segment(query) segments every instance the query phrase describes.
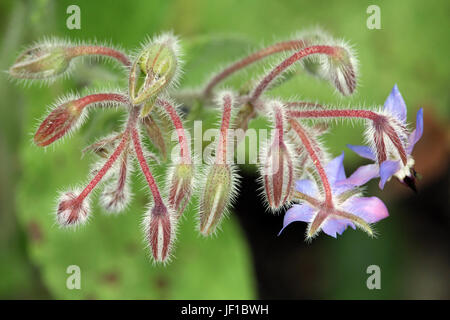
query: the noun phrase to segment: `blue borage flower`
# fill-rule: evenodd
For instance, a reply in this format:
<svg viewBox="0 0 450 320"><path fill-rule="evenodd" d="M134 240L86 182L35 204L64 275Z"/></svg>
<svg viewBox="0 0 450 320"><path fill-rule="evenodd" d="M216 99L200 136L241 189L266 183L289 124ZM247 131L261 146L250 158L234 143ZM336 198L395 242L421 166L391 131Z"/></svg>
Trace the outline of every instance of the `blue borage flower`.
<svg viewBox="0 0 450 320"><path fill-rule="evenodd" d="M423 110L422 108L417 112L416 119L416 127L414 131L408 135L406 140L403 145L407 155L407 161L404 165L397 152L391 152L387 154L388 158L380 164L376 163L362 166L355 171L347 180L341 183L345 183L361 185L374 178L380 177L379 188L383 189L386 182L394 176L400 181L404 183L416 191L415 182L416 173L414 169L414 160L411 154L415 145L420 139L423 133ZM406 127L406 114L407 112L406 105L401 94L398 89L396 84L385 102L383 111L391 115L404 127ZM362 157L373 161L377 162L375 153L369 146L362 146L346 145L352 150Z"/></svg>
<svg viewBox="0 0 450 320"><path fill-rule="evenodd" d="M362 197L359 188L360 184L341 183L346 180L346 176L343 164L344 157L343 153L329 162L325 168L325 171L331 187L333 196L333 205L331 206L325 204L323 195L314 181L307 179L296 181L296 196L301 199L302 203L293 205L285 214L283 223L283 227L279 234L291 223L297 221L301 221L309 223L307 234L307 238L312 238L321 230L327 234L336 238L337 234L341 235L349 225L355 230L355 226L360 227L372 236L373 232L369 224L374 223L388 216L388 210L382 201L376 197Z"/></svg>

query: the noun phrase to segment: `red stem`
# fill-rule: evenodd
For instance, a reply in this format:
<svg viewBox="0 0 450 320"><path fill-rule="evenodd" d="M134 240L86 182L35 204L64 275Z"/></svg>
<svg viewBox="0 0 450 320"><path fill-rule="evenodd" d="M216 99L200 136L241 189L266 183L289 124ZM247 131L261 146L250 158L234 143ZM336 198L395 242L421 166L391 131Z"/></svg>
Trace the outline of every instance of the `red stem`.
<svg viewBox="0 0 450 320"><path fill-rule="evenodd" d="M249 65L270 55L284 51L295 50L305 46L305 41L301 40L296 40L292 41L281 42L262 49L232 64L217 75L209 82L203 92L203 95L206 97L210 96L213 88L220 82L235 72Z"/></svg>
<svg viewBox="0 0 450 320"><path fill-rule="evenodd" d="M180 146L180 156L184 164L191 164L191 158L189 145L184 127L181 119L175 109L167 100L157 99L157 103L164 107L166 111L169 115L175 128L177 133Z"/></svg>
<svg viewBox="0 0 450 320"><path fill-rule="evenodd" d="M113 58L117 60L127 67L131 66L131 62L127 55L117 50L108 47L98 46L75 46L67 49L68 55L72 57L82 56L89 55L99 55L108 56Z"/></svg>
<svg viewBox="0 0 450 320"><path fill-rule="evenodd" d="M340 117L357 118L361 118L373 120L373 121L378 119L382 116L373 111L365 110L354 110L350 109L346 110L343 109L339 110L291 110L287 111L288 116L298 118L325 118L329 117L331 118Z"/></svg>
<svg viewBox="0 0 450 320"><path fill-rule="evenodd" d="M77 105L79 112L87 106L94 103L101 102L113 101L120 102L126 104L128 104L128 98L125 96L120 94L110 93L98 93L100 94L96 94L88 95L77 100L75 102Z"/></svg>
<svg viewBox="0 0 450 320"><path fill-rule="evenodd" d="M99 183L106 173L112 166L124 149L129 139L129 131L126 129L120 143L113 153L107 161L100 170L80 194L77 198L79 202L83 201L86 197L96 186Z"/></svg>
<svg viewBox="0 0 450 320"><path fill-rule="evenodd" d="M307 135L307 134L302 127L297 121L293 119L288 119L291 126L298 135L304 145L318 172L323 185L323 188L325 192L325 199L326 203L329 207L333 207L332 198L332 193L330 185L324 169Z"/></svg>
<svg viewBox="0 0 450 320"><path fill-rule="evenodd" d="M216 160L216 164L222 164L226 163L227 157L227 142L228 132L230 121L232 104L232 100L231 96L227 94L223 98L223 110L221 126L220 133L219 142L217 147L216 156L217 154Z"/></svg>
<svg viewBox="0 0 450 320"><path fill-rule="evenodd" d="M135 150L136 155L139 162L140 166L147 181L155 203L156 207L160 206L164 206L159 190L152 174L145 159L145 157L143 153L141 144L139 134L136 128L134 127L131 134Z"/></svg>
<svg viewBox="0 0 450 320"><path fill-rule="evenodd" d="M96 186L99 183L106 173L109 170L125 148L129 140L130 130L135 127L138 114L138 112L132 112L128 119L127 127L124 132L121 140L119 144L107 161L100 170L80 194L77 198L79 202L83 201L87 196Z"/></svg>
<svg viewBox="0 0 450 320"><path fill-rule="evenodd" d="M312 54L324 54L331 55L335 54L337 48L332 46L317 45L301 49L301 50L296 52L278 65L266 76L264 77L253 92L252 96L249 100L250 103L254 103L261 95L271 82L287 68L294 63L299 60Z"/></svg>
<svg viewBox="0 0 450 320"><path fill-rule="evenodd" d="M339 117L368 119L373 121L375 129L375 133L374 138L377 149L377 157L380 164L385 161L387 157L386 152L385 143L383 137L383 133L386 133L398 151L403 163L406 165L407 161L407 155L400 138L384 116L372 111L366 110L340 109L342 110L303 110L299 111L295 110L289 110L287 114L291 117L300 118L330 118Z"/></svg>

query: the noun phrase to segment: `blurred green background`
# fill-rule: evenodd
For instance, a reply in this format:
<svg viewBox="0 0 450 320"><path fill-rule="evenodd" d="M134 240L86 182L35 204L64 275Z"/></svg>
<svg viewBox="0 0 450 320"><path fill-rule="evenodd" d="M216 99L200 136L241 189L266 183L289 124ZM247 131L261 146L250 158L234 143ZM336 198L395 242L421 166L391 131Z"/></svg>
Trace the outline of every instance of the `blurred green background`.
<svg viewBox="0 0 450 320"><path fill-rule="evenodd" d="M370 239L360 231L349 230L338 240L322 235L311 244L303 243L304 227L301 223L290 226L282 236L276 237L283 217L272 217L266 212L240 212L226 220L220 233L211 239L203 239L195 232L195 211L190 209L180 227L174 261L166 268L152 265L144 246L140 223L148 197L142 179L134 178L133 189L134 199L129 209L119 216L108 216L95 204L93 221L75 232L61 230L54 224L53 211L58 190L84 182L93 158L81 156L81 149L96 138L118 128L120 116L114 112L94 113L84 127L71 138L44 151L32 145L31 138L40 119L55 98L70 91L84 92L88 88L125 85L123 74L111 63L103 64L85 61L70 79L59 81L50 86L24 86L9 80L5 72L0 77L1 114L0 119L0 298L89 299L222 299L291 298L364 299L449 298L449 205L448 201L449 119L450 113L448 39L450 3L446 1L376 1L381 10L381 30L369 30L366 26L367 8L373 1L199 1L48 1L0 0L0 68L6 71L24 46L45 36L58 36L78 40L107 41L132 51L148 36L171 29L181 37L184 50L185 70L181 86L185 88L200 87L214 71L264 44L286 38L300 30L318 26L354 45L360 61L360 82L357 93L348 99L338 96L328 84L303 74L298 75L269 93L286 98L294 96L321 103L359 105L381 105L396 82L408 106L408 120L414 122L418 107L425 107L425 134L415 151L417 169L424 177L418 187L422 190L417 196L392 181L381 194L374 183L369 184L368 191L384 200L390 211L390 217L377 224L378 239ZM334 156L345 150L345 143L361 143L362 125L345 127L337 123L325 138L327 147ZM80 266L82 274L82 290L66 289L66 267L74 264ZM368 290L366 268L373 264L379 265L382 273L382 290ZM81 9L81 30L68 30L66 7L76 3ZM254 68L240 76L234 77L225 84L235 88L261 69ZM363 163L346 149L346 165L348 173ZM207 118L201 111L197 117Z"/></svg>

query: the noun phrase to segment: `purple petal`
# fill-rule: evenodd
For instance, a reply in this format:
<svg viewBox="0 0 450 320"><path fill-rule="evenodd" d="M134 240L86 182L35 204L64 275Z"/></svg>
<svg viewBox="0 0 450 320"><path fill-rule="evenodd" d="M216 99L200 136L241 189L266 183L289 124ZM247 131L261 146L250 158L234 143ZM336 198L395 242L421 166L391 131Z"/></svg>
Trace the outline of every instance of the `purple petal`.
<svg viewBox="0 0 450 320"><path fill-rule="evenodd" d="M376 159L375 155L371 149L367 146L358 146L347 144L348 149L349 148L360 156L365 158L371 160L375 161Z"/></svg>
<svg viewBox="0 0 450 320"><path fill-rule="evenodd" d="M378 177L379 175L379 168L377 164L370 164L368 165L360 166L350 177L344 180L340 181L337 185L347 185L347 184L355 186L360 186L366 183L372 179Z"/></svg>
<svg viewBox="0 0 450 320"><path fill-rule="evenodd" d="M422 136L423 132L423 108L422 108L417 112L416 119L416 128L410 135L408 139L408 145L406 150L408 154L411 154L415 144L419 141Z"/></svg>
<svg viewBox="0 0 450 320"><path fill-rule="evenodd" d="M395 161L387 160L380 165L380 180L379 185L380 189L383 189L386 182L399 170L400 166L400 165L399 161Z"/></svg>
<svg viewBox="0 0 450 320"><path fill-rule="evenodd" d="M328 163L325 169L326 173L331 184L332 184L337 181L342 180L346 178L345 172L343 164L344 157L344 153L343 153L329 162Z"/></svg>
<svg viewBox="0 0 450 320"><path fill-rule="evenodd" d="M331 217L329 217L324 223L321 229L325 233L335 238L336 238L336 232L340 235L344 232L347 227L347 226L351 226L354 230L355 228L354 224L350 221L346 219Z"/></svg>
<svg viewBox="0 0 450 320"><path fill-rule="evenodd" d="M312 180L305 179L296 181L295 186L296 186L296 190L300 192L310 196L316 198L318 197L319 193L317 186Z"/></svg>
<svg viewBox="0 0 450 320"><path fill-rule="evenodd" d="M344 209L349 212L358 216L363 219L367 222L372 223L376 222L389 216L387 208L384 204L379 198L375 197L356 197L352 198L344 204Z"/></svg>
<svg viewBox="0 0 450 320"><path fill-rule="evenodd" d="M395 84L390 94L386 100L384 104L384 110L387 111L395 117L402 123L406 123L406 114L407 112L406 105L402 96L397 86L397 84Z"/></svg>
<svg viewBox="0 0 450 320"><path fill-rule="evenodd" d="M279 233L278 235L282 234L281 233L290 223L298 221L306 222L310 222L313 218L317 210L313 208L306 204L295 204L287 211L284 217L283 223L283 227Z"/></svg>

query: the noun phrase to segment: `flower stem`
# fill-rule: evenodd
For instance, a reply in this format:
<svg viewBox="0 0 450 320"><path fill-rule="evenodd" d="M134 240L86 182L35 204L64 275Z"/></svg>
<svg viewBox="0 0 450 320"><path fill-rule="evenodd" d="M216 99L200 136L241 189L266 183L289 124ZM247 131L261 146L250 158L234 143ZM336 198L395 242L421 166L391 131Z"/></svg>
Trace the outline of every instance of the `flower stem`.
<svg viewBox="0 0 450 320"><path fill-rule="evenodd" d="M171 119L177 133L180 146L180 156L184 164L191 164L191 157L189 145L186 133L181 119L178 114L176 110L167 100L157 99L157 103L165 108L166 111L169 115Z"/></svg>
<svg viewBox="0 0 450 320"><path fill-rule="evenodd" d="M301 140L314 164L319 174L323 187L325 194L325 200L327 205L331 207L333 206L332 201L332 194L330 185L324 169L317 154L313 147L311 142L302 126L295 120L291 118L289 122L292 128L297 134Z"/></svg>
<svg viewBox="0 0 450 320"><path fill-rule="evenodd" d="M206 86L203 92L203 97L209 97L211 94L214 87L223 80L228 77L235 72L240 70L251 64L268 56L277 53L285 51L293 50L297 50L305 46L305 41L301 40L292 40L294 41L289 41L277 43L268 47L262 49L232 64L226 68L221 72L211 79L209 83Z"/></svg>
<svg viewBox="0 0 450 320"><path fill-rule="evenodd" d="M164 206L159 190L152 174L145 159L145 157L143 153L141 144L139 134L135 126L132 130L131 134L133 142L136 155L141 168L145 177L147 181L155 203L155 207Z"/></svg>
<svg viewBox="0 0 450 320"><path fill-rule="evenodd" d="M266 76L262 79L253 92L249 100L250 104L256 102L261 95L271 82L285 70L294 63L299 60L312 54L321 54L334 55L338 48L331 46L318 45L301 49L286 59L278 65Z"/></svg>
<svg viewBox="0 0 450 320"><path fill-rule="evenodd" d="M100 55L107 56L113 58L117 60L127 67L131 66L131 62L127 55L117 50L108 47L98 46L75 46L67 49L67 53L70 57L74 57L92 55Z"/></svg>
<svg viewBox="0 0 450 320"><path fill-rule="evenodd" d="M120 94L112 93L100 93L98 94L93 94L85 96L75 101L78 109L80 111L90 104L101 102L105 102L112 101L119 102L124 104L128 104L128 98L125 96Z"/></svg>
<svg viewBox="0 0 450 320"><path fill-rule="evenodd" d="M385 116L379 114L373 111L366 110L346 109L339 110L290 110L287 112L288 116L296 118L336 118L340 117L345 118L358 118L367 119L373 121L375 129L374 140L377 150L378 161L380 164L385 161L387 157L386 152L386 148L383 136L384 132L388 136L398 151L403 163L406 165L407 161L407 155L403 145L398 135L388 121Z"/></svg>
<svg viewBox="0 0 450 320"><path fill-rule="evenodd" d="M225 164L227 159L227 155L228 131L230 123L232 103L232 99L230 95L226 94L223 98L223 109L221 125L220 132L219 142L217 146L216 157L215 164Z"/></svg>

